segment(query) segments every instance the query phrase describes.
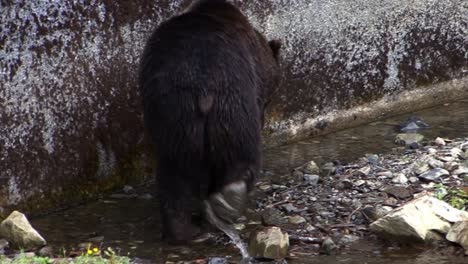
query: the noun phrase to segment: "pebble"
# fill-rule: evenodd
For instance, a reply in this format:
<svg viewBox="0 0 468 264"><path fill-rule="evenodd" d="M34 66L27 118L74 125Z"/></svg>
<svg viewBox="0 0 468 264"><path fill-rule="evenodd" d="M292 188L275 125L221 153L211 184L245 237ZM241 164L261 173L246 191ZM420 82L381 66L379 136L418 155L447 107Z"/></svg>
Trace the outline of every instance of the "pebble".
<svg viewBox="0 0 468 264"><path fill-rule="evenodd" d="M357 181L353 184L357 187L359 187L365 184L367 182L364 180L359 180Z"/></svg>
<svg viewBox="0 0 468 264"><path fill-rule="evenodd" d="M431 147L427 149L428 154L433 155L437 153L437 150L434 148Z"/></svg>
<svg viewBox="0 0 468 264"><path fill-rule="evenodd" d="M442 161L432 158L430 160L429 158L428 165L435 169L436 168L441 168L445 165L444 164Z"/></svg>
<svg viewBox="0 0 468 264"><path fill-rule="evenodd" d="M310 185L317 185L319 181L320 177L321 176L317 175L304 174L303 176L304 182Z"/></svg>
<svg viewBox="0 0 468 264"><path fill-rule="evenodd" d="M411 197L413 193L410 189L405 187L399 186L393 186L385 189L385 192L388 194L393 196L398 199L403 199Z"/></svg>
<svg viewBox="0 0 468 264"><path fill-rule="evenodd" d="M361 238L358 236L349 234L345 234L338 242L338 244L343 245L345 245L353 243L359 240Z"/></svg>
<svg viewBox="0 0 468 264"><path fill-rule="evenodd" d="M447 170L439 168L436 168L419 175L419 178L423 179L427 181L436 181L440 179L441 178L439 177L451 175L450 174Z"/></svg>
<svg viewBox="0 0 468 264"><path fill-rule="evenodd" d="M452 175L455 175L468 174L468 167L464 166L459 166L458 168L453 171L452 170Z"/></svg>
<svg viewBox="0 0 468 264"><path fill-rule="evenodd" d="M437 137L434 142L437 146L445 146L446 144L445 140L439 137Z"/></svg>
<svg viewBox="0 0 468 264"><path fill-rule="evenodd" d="M369 175L371 171L371 167L370 166L366 166L358 170L358 173L363 176L367 176Z"/></svg>
<svg viewBox="0 0 468 264"><path fill-rule="evenodd" d="M208 264L227 264L229 263L227 259L226 258L218 257L214 257L209 259Z"/></svg>
<svg viewBox="0 0 468 264"><path fill-rule="evenodd" d="M322 243L321 248L321 252L322 252L327 255L331 255L337 248L337 246L334 241L330 238L326 238Z"/></svg>
<svg viewBox="0 0 468 264"><path fill-rule="evenodd" d="M420 180L416 177L413 176L409 178L409 180L411 183L415 183L419 181Z"/></svg>
<svg viewBox="0 0 468 264"><path fill-rule="evenodd" d="M402 173L398 173L398 175L397 173L393 179L392 178L392 183L399 184L404 184L408 182L408 178L403 174Z"/></svg>
<svg viewBox="0 0 468 264"><path fill-rule="evenodd" d="M293 215L295 216L290 216L288 217L289 221L289 223L294 224L301 224L306 222L306 219L304 217L297 215Z"/></svg>

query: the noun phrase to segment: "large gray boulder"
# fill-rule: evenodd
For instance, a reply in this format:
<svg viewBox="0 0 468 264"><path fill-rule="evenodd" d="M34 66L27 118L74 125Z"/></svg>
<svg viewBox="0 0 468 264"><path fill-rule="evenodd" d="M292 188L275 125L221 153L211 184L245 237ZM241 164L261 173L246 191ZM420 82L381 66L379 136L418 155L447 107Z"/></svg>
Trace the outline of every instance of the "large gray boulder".
<svg viewBox="0 0 468 264"><path fill-rule="evenodd" d="M468 212L463 211L453 208L448 204L429 195L425 195L410 202L398 208L377 220L370 225L370 229L374 232L384 237L404 241L411 240L415 241L428 242L442 238L437 233L445 234L449 231L453 223L464 220L468 220Z"/></svg>
<svg viewBox="0 0 468 264"><path fill-rule="evenodd" d="M31 225L25 215L17 211L14 211L3 221L0 224L0 237L4 238L8 241L14 246L18 248L26 250L30 249L34 249L46 245L46 241Z"/></svg>

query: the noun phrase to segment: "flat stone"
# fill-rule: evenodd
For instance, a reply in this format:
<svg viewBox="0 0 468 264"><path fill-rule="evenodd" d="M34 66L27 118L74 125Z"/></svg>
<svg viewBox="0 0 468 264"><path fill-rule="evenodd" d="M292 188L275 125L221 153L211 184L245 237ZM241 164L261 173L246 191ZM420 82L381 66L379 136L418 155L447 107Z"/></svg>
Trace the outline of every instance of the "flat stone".
<svg viewBox="0 0 468 264"><path fill-rule="evenodd" d="M25 215L17 211L13 211L0 225L0 236L6 239L16 247L26 250L38 248L46 245L46 241L30 224Z"/></svg>
<svg viewBox="0 0 468 264"><path fill-rule="evenodd" d="M338 244L343 245L345 245L353 243L361 239L360 238L360 237L355 235L347 234L346 233L338 242Z"/></svg>
<svg viewBox="0 0 468 264"><path fill-rule="evenodd" d="M397 134L395 141L398 144L406 145L410 145L414 143L420 143L424 138L424 136L420 134L414 133L400 133L402 134Z"/></svg>
<svg viewBox="0 0 468 264"><path fill-rule="evenodd" d="M436 168L419 175L419 178L428 181L437 181L441 178L440 177L451 175L450 174L447 170L440 168Z"/></svg>
<svg viewBox="0 0 468 264"><path fill-rule="evenodd" d="M414 177L410 177L409 180L411 183L415 183L419 181L419 179L418 178L413 176Z"/></svg>
<svg viewBox="0 0 468 264"><path fill-rule="evenodd" d="M385 238L395 239L402 242L410 240L421 241L431 241L440 238L433 232L435 231L442 234L446 234L450 229L452 223L463 220L468 220L468 213L454 208L448 204L429 195L425 195L410 202L396 209L374 222L370 226L370 230Z"/></svg>
<svg viewBox="0 0 468 264"><path fill-rule="evenodd" d="M392 186L387 188L386 187L385 192L388 194L398 199L405 199L413 196L413 192L411 188L409 188L401 186Z"/></svg>
<svg viewBox="0 0 468 264"><path fill-rule="evenodd" d="M250 235L248 252L251 257L259 258L274 259L282 259L286 257L289 247L289 238L288 234L284 232L278 227L268 227L256 232L254 232Z"/></svg>
<svg viewBox="0 0 468 264"><path fill-rule="evenodd" d="M460 221L455 223L450 229L446 236L447 240L458 244L462 246L463 247L465 251L465 255L468 255L468 220L464 220L466 221Z"/></svg>

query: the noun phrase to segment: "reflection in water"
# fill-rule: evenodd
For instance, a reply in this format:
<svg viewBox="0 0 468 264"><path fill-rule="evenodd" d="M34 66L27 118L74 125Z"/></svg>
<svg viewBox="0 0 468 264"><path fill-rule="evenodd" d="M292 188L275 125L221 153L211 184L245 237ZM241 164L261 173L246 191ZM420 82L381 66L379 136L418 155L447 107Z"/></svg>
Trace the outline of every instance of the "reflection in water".
<svg viewBox="0 0 468 264"><path fill-rule="evenodd" d="M52 246L58 249L62 247L69 248L73 245L103 236L102 247L110 246L116 249L121 249L121 255L129 252L131 256L150 259L158 264L164 261L160 258L170 252L176 253L182 259L192 259L198 256L219 256L230 255L240 259L239 250L234 246L200 244L192 246L188 250L163 247L159 241L158 217L156 213L155 200L136 199L106 199L75 208L68 211L32 220L33 224ZM314 160L319 164L333 160L348 162L358 158L367 153L384 153L390 151L395 146L393 142L396 132L395 127L409 116L408 114L324 136L302 141L292 144L267 150L265 154L265 169L276 174L285 173L307 161ZM370 263L388 264L392 263L407 264L449 264L467 263L467 259L438 256L431 253L409 252L405 250L386 252L377 245L365 245L361 243L354 246L351 255L327 256L310 256L289 261L289 263L329 264L348 263ZM468 100L446 105L413 113L431 125L430 129L421 132L429 139L433 139L438 136L451 138L456 137L468 137Z"/></svg>

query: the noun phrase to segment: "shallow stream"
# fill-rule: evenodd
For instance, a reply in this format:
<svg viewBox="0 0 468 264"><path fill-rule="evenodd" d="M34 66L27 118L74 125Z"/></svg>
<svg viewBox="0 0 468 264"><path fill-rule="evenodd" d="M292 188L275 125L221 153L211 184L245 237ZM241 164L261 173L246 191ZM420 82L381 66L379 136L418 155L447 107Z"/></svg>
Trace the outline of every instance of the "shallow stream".
<svg viewBox="0 0 468 264"><path fill-rule="evenodd" d="M216 243L210 244L203 243L190 247L173 248L163 247L158 239L159 235L157 210L154 199L136 198L118 198L114 196L65 211L32 220L33 225L55 249L63 248L69 252L80 243L89 242L105 247L110 246L114 249L120 250L120 254L129 254L130 256L148 260L152 263L165 262L160 257L172 254L172 258L189 260L205 256L217 256L222 257L229 255L236 259L240 257L239 251L233 246L224 246ZM433 139L438 136L447 138L468 137L468 99L408 114L401 115L366 125L311 139L267 150L265 154L264 170L274 174L281 175L309 160L315 160L319 165L334 160L348 162L356 159L368 153L377 154L389 152L395 147L394 140L397 133L396 126L413 114L420 117L432 127L420 132L428 139ZM468 263L468 259L461 257L448 257L430 250L402 249L393 249L377 243L362 241L343 254L335 256L299 256L287 263L333 264L342 263L371 263L388 264L393 263L410 264L431 264L435 263L446 264Z"/></svg>

